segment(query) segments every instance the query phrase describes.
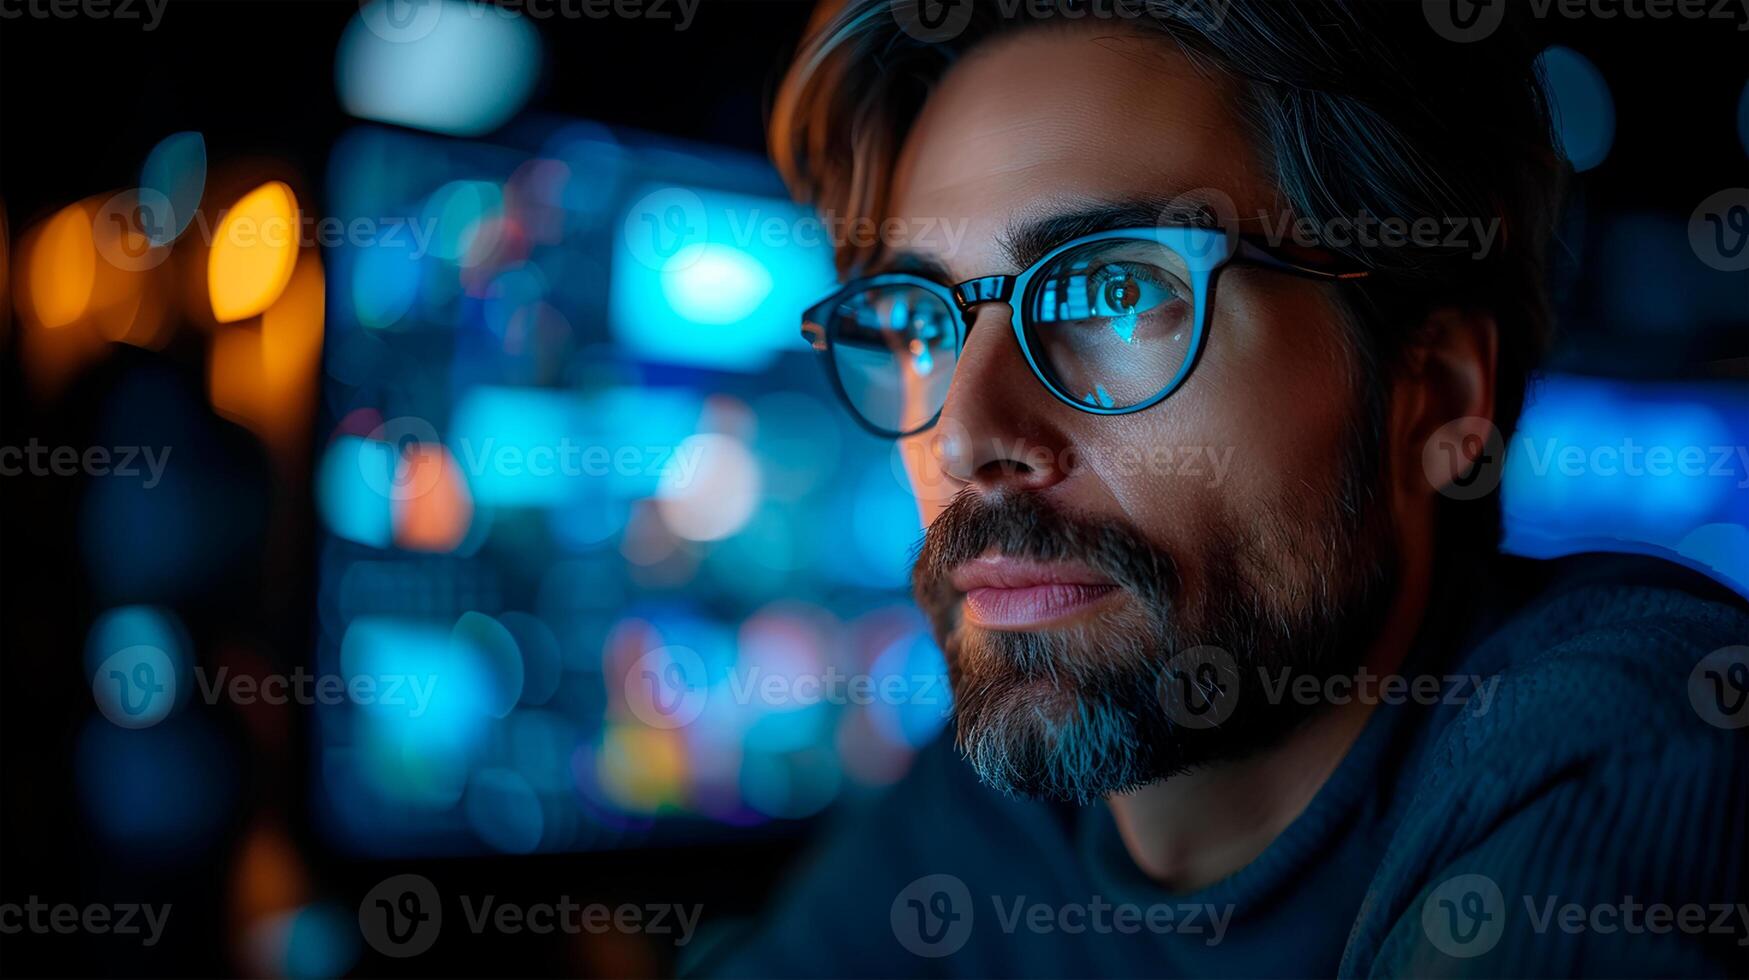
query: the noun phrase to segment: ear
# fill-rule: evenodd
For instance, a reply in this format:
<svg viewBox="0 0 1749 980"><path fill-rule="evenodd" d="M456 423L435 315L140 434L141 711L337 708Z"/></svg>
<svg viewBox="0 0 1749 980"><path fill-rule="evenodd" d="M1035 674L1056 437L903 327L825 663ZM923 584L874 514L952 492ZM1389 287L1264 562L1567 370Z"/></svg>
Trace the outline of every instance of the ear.
<svg viewBox="0 0 1749 980"><path fill-rule="evenodd" d="M1398 493L1413 501L1463 480L1488 446L1498 446L1498 430L1493 423L1499 330L1492 313L1441 307L1426 318L1392 387L1391 428L1393 456L1403 464L1395 469Z"/></svg>

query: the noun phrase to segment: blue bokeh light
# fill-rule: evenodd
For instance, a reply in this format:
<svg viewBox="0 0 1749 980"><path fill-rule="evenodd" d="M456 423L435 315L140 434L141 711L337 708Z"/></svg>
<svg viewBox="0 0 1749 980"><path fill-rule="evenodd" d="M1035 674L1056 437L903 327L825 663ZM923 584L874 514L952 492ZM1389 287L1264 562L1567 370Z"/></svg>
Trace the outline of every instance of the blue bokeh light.
<svg viewBox="0 0 1749 980"><path fill-rule="evenodd" d="M142 167L140 178L140 189L154 193L141 195L141 206L149 210L159 207L167 208L167 214L151 214L140 224L154 246L162 246L174 241L188 226L200 204L204 191L207 168L207 156L204 138L200 132L188 131L165 136L149 153Z"/></svg>
<svg viewBox="0 0 1749 980"><path fill-rule="evenodd" d="M796 350L799 327L798 312L829 290L834 280L831 252L819 227L807 212L780 200L708 191L646 190L632 194L635 202L615 239L609 312L615 336L633 354L653 361L748 372L768 365L777 353Z"/></svg>
<svg viewBox="0 0 1749 980"><path fill-rule="evenodd" d="M342 538L379 548L388 548L392 538L391 498L384 490L392 485L397 464L397 449L389 443L342 434L334 439L323 454L316 478L316 495L318 507L329 529Z"/></svg>
<svg viewBox="0 0 1749 980"><path fill-rule="evenodd" d="M368 770L366 775L384 796L422 806L445 809L458 803L465 787L472 751L487 732L493 706L488 693L492 688L491 671L470 644L453 642L451 631L428 622L384 617L359 617L350 624L341 642L341 673L348 684L368 684L373 695L356 697Z"/></svg>
<svg viewBox="0 0 1749 980"><path fill-rule="evenodd" d="M413 308L420 286L420 262L417 253L411 247L399 247L383 241L359 246L353 256L351 297L354 311L359 323L368 327L381 329L394 326Z"/></svg>
<svg viewBox="0 0 1749 980"><path fill-rule="evenodd" d="M1749 424L1749 393L1731 385L1637 384L1601 379L1558 376L1545 379L1534 391L1511 442L1501 488L1508 551L1543 557L1590 549L1631 550L1662 549L1724 577L1741 589L1749 588L1742 561L1721 563L1719 542L1735 538L1728 528L1749 525ZM1711 524L1722 528L1697 537L1694 532Z"/></svg>
<svg viewBox="0 0 1749 980"><path fill-rule="evenodd" d="M1573 49L1557 45L1545 49L1539 58L1547 79L1548 93L1563 148L1575 171L1582 172L1600 165L1610 152L1615 132L1615 109L1607 82L1602 74L1590 60Z"/></svg>
<svg viewBox="0 0 1749 980"><path fill-rule="evenodd" d="M544 822L540 799L528 782L517 771L501 768L486 768L476 772L470 781L464 807L470 825L481 839L499 851L522 854L534 851L541 844Z"/></svg>
<svg viewBox="0 0 1749 980"><path fill-rule="evenodd" d="M452 452L465 470L476 503L489 506L549 506L565 502L578 490L573 479L585 464L585 446L580 434L582 407L575 395L563 391L484 386L471 389L458 403L448 441Z"/></svg>
<svg viewBox="0 0 1749 980"><path fill-rule="evenodd" d="M343 31L336 58L337 85L343 107L355 116L453 135L468 136L484 134L504 124L526 100L538 75L541 56L538 34L526 18L493 8L494 16L484 16L466 0L431 0L414 6L411 18L399 18L393 12L401 6L388 0L374 0L364 6Z"/></svg>
<svg viewBox="0 0 1749 980"><path fill-rule="evenodd" d="M229 751L200 718L191 713L183 713L150 728L127 730L95 715L81 730L76 750L77 782L91 825L120 861L147 866L181 863L220 839L217 830L222 825L235 788Z"/></svg>

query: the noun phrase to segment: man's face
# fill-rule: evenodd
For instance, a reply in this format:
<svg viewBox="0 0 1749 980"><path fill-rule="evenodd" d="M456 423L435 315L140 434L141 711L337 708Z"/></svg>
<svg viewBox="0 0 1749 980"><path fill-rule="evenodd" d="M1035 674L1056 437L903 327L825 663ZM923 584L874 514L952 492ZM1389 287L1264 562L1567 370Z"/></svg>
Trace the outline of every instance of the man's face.
<svg viewBox="0 0 1749 980"><path fill-rule="evenodd" d="M1187 381L1165 402L1136 414L1100 417L1054 399L1032 374L1000 303L979 306L938 424L901 446L929 528L915 575L916 594L940 636L954 678L960 745L985 779L1013 792L1088 800L1267 745L1301 716L1289 705L1266 705L1256 668L1332 673L1353 669L1377 623L1380 587L1394 553L1361 446L1357 374L1330 286L1255 267L1234 264L1221 271L1205 349ZM966 229L959 248L912 248L956 281L1020 271L1010 249L1030 225L1099 209L1231 199L1240 215L1276 209L1275 191L1228 104L1233 90L1195 70L1161 38L1052 28L1023 32L978 47L943 78L907 138L892 186L892 215L916 229L943 220ZM1174 686L1197 707L1230 714L1218 728L1199 728L1166 693Z"/></svg>

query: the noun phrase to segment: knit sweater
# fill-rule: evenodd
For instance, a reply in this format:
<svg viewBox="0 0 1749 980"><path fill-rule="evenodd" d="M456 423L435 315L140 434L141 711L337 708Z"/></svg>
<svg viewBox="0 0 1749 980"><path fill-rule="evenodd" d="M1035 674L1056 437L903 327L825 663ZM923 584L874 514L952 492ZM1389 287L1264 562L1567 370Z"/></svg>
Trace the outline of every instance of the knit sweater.
<svg viewBox="0 0 1749 980"><path fill-rule="evenodd" d="M1130 860L1106 805L1079 808L1011 799L979 784L945 739L924 750L906 778L874 803L842 815L751 935L719 946L695 969L721 976L1238 977L1293 976L1749 976L1749 702L1749 612L1740 598L1687 569L1645 557L1585 555L1550 562L1502 558L1451 643L1422 641L1402 673L1441 677L1439 688L1383 688L1361 734L1303 812L1252 862L1212 885L1185 893L1163 890Z"/></svg>

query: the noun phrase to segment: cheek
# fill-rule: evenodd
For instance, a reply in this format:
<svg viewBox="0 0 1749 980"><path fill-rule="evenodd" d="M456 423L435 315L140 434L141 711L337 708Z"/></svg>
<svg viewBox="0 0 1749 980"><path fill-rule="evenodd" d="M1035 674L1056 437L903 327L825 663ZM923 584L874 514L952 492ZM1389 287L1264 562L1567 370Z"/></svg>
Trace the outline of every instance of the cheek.
<svg viewBox="0 0 1749 980"><path fill-rule="evenodd" d="M1243 287L1224 291L1201 359L1185 386L1159 406L1133 416L1094 420L1097 428L1083 431L1089 467L1123 511L1167 545L1192 545L1202 529L1228 527L1243 533L1260 511L1310 514L1299 502L1321 497L1334 483L1357 397L1335 310L1314 288L1292 280L1280 287L1254 276Z"/></svg>
<svg viewBox="0 0 1749 980"><path fill-rule="evenodd" d="M1204 411L1225 445L1233 445L1233 476L1261 497L1326 489L1337 472L1360 397L1336 302L1317 285L1283 276L1253 274L1243 292L1234 290L1225 298L1233 301L1219 312L1199 380L1207 382L1197 391Z"/></svg>

